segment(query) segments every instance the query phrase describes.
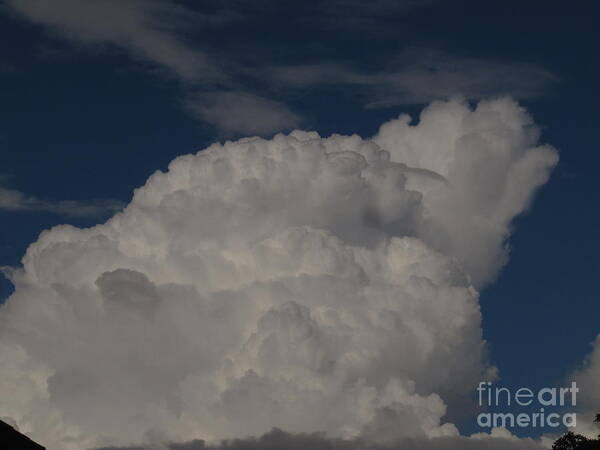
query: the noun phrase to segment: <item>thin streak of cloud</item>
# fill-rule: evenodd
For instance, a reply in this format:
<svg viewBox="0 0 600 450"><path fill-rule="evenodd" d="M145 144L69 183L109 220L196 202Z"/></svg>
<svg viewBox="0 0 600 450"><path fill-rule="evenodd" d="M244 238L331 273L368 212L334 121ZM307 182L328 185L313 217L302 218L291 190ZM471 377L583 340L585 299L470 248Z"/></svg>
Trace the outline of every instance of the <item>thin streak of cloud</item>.
<svg viewBox="0 0 600 450"><path fill-rule="evenodd" d="M289 7L293 7L294 15L288 19L302 24L316 26L324 29L339 28L351 28L354 33L358 30L376 33L387 31L382 26L381 19L403 16L409 11L421 7L426 7L440 0L334 0L295 2L276 0L223 0L223 4L227 7L242 12L243 16L251 18L270 16L279 18L283 14L288 16Z"/></svg>
<svg viewBox="0 0 600 450"><path fill-rule="evenodd" d="M365 72L343 63L321 63L273 67L267 70L267 76L282 89L329 85L354 86L368 108L388 107L407 104L422 104L437 99L461 95L469 99L477 99L508 95L521 99L529 99L541 96L546 92L558 81L558 77L543 67L528 63L510 62L472 58L457 58L438 51L422 50L409 52L396 60L391 66L377 72Z"/></svg>
<svg viewBox="0 0 600 450"><path fill-rule="evenodd" d="M115 213L123 208L123 203L115 200L94 200L86 202L68 200L54 201L42 200L33 196L28 196L17 190L6 188L0 186L0 210L8 211L39 212L47 212L69 217L98 217Z"/></svg>
<svg viewBox="0 0 600 450"><path fill-rule="evenodd" d="M245 92L227 91L217 91L190 97L186 102L187 106L200 120L211 123L219 124L219 129L226 135L233 135L237 133L266 135L276 130L280 131L289 130L300 125L302 121L301 117L290 110L282 103Z"/></svg>

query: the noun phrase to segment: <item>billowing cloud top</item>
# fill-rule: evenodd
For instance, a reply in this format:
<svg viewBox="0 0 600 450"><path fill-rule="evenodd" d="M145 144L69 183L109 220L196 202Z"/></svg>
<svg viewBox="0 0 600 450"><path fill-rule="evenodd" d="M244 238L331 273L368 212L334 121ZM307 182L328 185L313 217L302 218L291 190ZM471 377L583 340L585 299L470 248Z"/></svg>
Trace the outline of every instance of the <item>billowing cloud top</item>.
<svg viewBox="0 0 600 450"><path fill-rule="evenodd" d="M493 377L481 335L477 288L492 280L505 261L511 220L526 208L536 188L545 182L558 157L554 148L537 145L538 130L524 110L508 98L482 102L474 109L459 100L429 105L415 126L406 115L384 124L373 139L336 135L326 138L300 130L268 140L253 138L213 145L197 154L176 158L165 173L155 172L123 211L104 224L86 230L62 225L46 232L27 251L21 268L10 272L16 291L0 310L0 394L4 414L16 421L20 429L52 449L75 449L156 441L175 441L257 435L276 427L292 432L326 431L330 436L388 442L395 439L454 436L457 429L442 418L463 403L479 379Z"/></svg>

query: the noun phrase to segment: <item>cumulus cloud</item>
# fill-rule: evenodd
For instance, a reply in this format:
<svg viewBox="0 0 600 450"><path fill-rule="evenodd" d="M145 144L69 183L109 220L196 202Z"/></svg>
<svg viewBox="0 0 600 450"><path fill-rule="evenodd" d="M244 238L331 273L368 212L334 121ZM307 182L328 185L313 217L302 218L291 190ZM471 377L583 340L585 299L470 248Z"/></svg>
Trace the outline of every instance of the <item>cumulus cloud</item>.
<svg viewBox="0 0 600 450"><path fill-rule="evenodd" d="M593 349L586 359L582 368L577 375L579 385L584 394L581 399L589 403L586 405L592 409L600 408L600 334L593 343Z"/></svg>
<svg viewBox="0 0 600 450"><path fill-rule="evenodd" d="M273 80L286 88L326 85L353 86L363 98L368 108L378 108L409 104L422 104L437 99L459 94L471 99L477 99L506 95L521 99L535 98L543 94L557 82L558 78L548 70L535 64L474 58L462 58L429 49L413 49L405 52L380 71L370 72L361 71L347 64L329 62L273 67L266 71Z"/></svg>
<svg viewBox="0 0 600 450"><path fill-rule="evenodd" d="M414 189L423 193L424 212L420 232L429 244L442 252L459 258L477 287L492 281L508 257L507 239L511 230L511 220L528 207L536 188L547 181L550 169L558 162L558 156L554 149L546 145L536 146L540 132L526 111L507 98L493 101L481 101L473 113L459 101L435 102L421 113L419 126L412 126L410 117L402 114L398 120L384 124L373 140L383 148L389 149L393 160L401 161L411 167L424 168L444 178L444 184L430 176L415 177ZM488 122L496 124L483 131Z"/></svg>
<svg viewBox="0 0 600 450"><path fill-rule="evenodd" d="M292 433L325 432L328 437L362 439L381 445L411 438L427 449L431 438L443 442L464 442L449 419L465 404L479 380L493 378L496 370L488 365L482 333L477 288L492 280L506 259L511 220L527 207L535 190L545 182L558 159L555 149L537 144L539 132L526 112L510 99L482 102L474 108L459 100L434 103L424 110L417 125L404 115L383 125L374 138L335 135L325 138L313 132L296 131L267 140L254 137L212 146L196 154L181 156L137 190L131 203L106 223L85 230L63 225L44 232L27 250L22 267L8 271L16 290L0 310L0 391L4 415L14 419L21 430L53 450L255 436L277 427ZM522 441L514 448L531 448Z"/></svg>
<svg viewBox="0 0 600 450"><path fill-rule="evenodd" d="M124 205L121 202L113 200L93 200L89 202L72 201L70 200L54 201L42 200L36 197L27 195L17 190L7 188L0 186L0 210L11 211L25 211L48 212L64 216L79 217L94 217L112 214L122 209Z"/></svg>
<svg viewBox="0 0 600 450"><path fill-rule="evenodd" d="M580 391L578 397L578 404L577 425L573 431L595 439L598 435L598 424L593 422L596 415L600 410L600 334L592 344L592 350L583 362L581 368L573 373L572 376L577 382Z"/></svg>

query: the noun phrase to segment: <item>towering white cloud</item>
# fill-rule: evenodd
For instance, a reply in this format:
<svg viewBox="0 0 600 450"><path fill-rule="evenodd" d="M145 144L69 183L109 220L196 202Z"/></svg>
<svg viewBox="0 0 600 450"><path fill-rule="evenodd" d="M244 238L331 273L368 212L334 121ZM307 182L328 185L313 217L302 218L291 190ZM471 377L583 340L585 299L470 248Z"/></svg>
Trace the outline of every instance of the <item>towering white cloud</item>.
<svg viewBox="0 0 600 450"><path fill-rule="evenodd" d="M152 441L174 441L256 435L277 427L293 432L327 431L331 436L360 437L381 443L403 438L456 436L456 428L444 420L445 413L463 403L479 379L493 377L481 332L477 288L493 278L506 259L505 243L512 218L526 208L535 189L545 182L558 157L552 147L537 147L538 132L528 115L516 103L506 99L480 103L475 110L458 100L430 105L414 127L405 116L384 124L374 139L337 135L327 138L300 131L266 140L254 137L212 146L196 154L176 158L165 173L157 172L136 193L130 205L106 223L86 230L63 225L43 233L25 254L22 268L10 272L16 291L0 310L0 393L4 415L14 418L20 429L53 449L74 449Z"/></svg>
<svg viewBox="0 0 600 450"><path fill-rule="evenodd" d="M434 103L422 112L419 126L410 126L410 117L405 115L382 126L374 141L383 148L389 149L393 161L403 162L411 167L428 169L443 177L443 184L432 177L419 177L407 186L423 193L423 222L420 232L429 244L447 254L458 257L477 286L491 282L508 257L504 243L510 232L511 220L529 205L536 188L547 181L550 169L558 162L557 152L551 146L537 146L539 131L526 111L509 99L491 101L482 101L475 110L471 111L459 102Z"/></svg>

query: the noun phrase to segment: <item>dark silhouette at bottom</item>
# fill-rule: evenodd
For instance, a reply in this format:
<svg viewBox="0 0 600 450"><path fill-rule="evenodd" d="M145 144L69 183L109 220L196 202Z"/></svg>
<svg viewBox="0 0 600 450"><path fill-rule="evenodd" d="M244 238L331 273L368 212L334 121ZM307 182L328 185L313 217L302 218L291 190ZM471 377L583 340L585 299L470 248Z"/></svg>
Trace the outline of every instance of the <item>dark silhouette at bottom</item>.
<svg viewBox="0 0 600 450"><path fill-rule="evenodd" d="M558 439L553 445L552 450L600 450L600 434L597 439L589 439L581 435L572 432L568 432ZM595 420L596 423L600 424L600 414L597 414Z"/></svg>
<svg viewBox="0 0 600 450"><path fill-rule="evenodd" d="M11 426L0 420L0 450L45 450L45 447L38 444L19 432Z"/></svg>
<svg viewBox="0 0 600 450"><path fill-rule="evenodd" d="M36 443L6 423L0 420L0 450L46 450L44 447ZM589 439L584 436L571 432L567 432L553 443L552 450L600 450L600 434L597 439ZM596 423L600 424L600 414L597 414L595 420ZM204 448L204 443L200 441L196 442L200 442Z"/></svg>

